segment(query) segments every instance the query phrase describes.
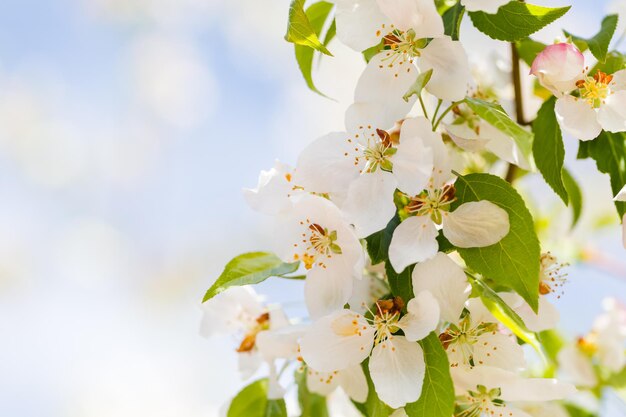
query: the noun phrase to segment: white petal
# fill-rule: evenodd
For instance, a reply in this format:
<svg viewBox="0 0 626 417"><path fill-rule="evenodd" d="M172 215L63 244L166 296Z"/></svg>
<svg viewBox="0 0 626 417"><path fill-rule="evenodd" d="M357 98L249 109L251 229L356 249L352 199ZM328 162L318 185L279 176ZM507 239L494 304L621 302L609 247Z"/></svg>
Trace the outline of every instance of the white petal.
<svg viewBox="0 0 626 417"><path fill-rule="evenodd" d="M427 216L413 216L404 220L394 231L389 248L389 259L395 271L400 273L408 266L414 263L423 261L430 258L436 254L438 249L438 243L436 239L438 232L432 220Z"/></svg>
<svg viewBox="0 0 626 417"><path fill-rule="evenodd" d="M396 208L393 197L397 184L395 177L390 173L382 171L379 167L374 173L364 173L351 184L345 201L342 208L347 220L354 225L356 232L359 237L366 237L384 228L396 212Z"/></svg>
<svg viewBox="0 0 626 417"><path fill-rule="evenodd" d="M618 193L614 198L614 201L626 201L626 184Z"/></svg>
<svg viewBox="0 0 626 417"><path fill-rule="evenodd" d="M390 19L397 29L404 31L411 29L415 30L415 39L428 38L436 38L444 35L444 28L442 19L438 12L434 2L430 0L378 0L379 7Z"/></svg>
<svg viewBox="0 0 626 417"><path fill-rule="evenodd" d="M602 129L601 125L597 122L597 115L595 111L586 101L578 99L568 95L558 99L555 106L555 113L560 126L566 132L572 135L574 138L582 140L591 140L597 137L600 133Z"/></svg>
<svg viewBox="0 0 626 417"><path fill-rule="evenodd" d="M482 201L465 203L460 206L453 212L447 213L443 218L443 232L446 238L454 245L461 248L482 247L493 245L498 242L508 234L510 226L508 213L503 209L491 202L482 199Z"/></svg>
<svg viewBox="0 0 626 417"><path fill-rule="evenodd" d="M353 281L350 269L337 268L329 270L320 268L315 268L308 271L305 283L304 294L308 312L312 318L317 318L342 309L349 299L352 293L352 285Z"/></svg>
<svg viewBox="0 0 626 417"><path fill-rule="evenodd" d="M296 359L299 355L299 347L298 340L304 335L306 328L303 326L291 326L277 330L272 330L262 331L257 334L255 344L263 358L268 361L280 358L283 359Z"/></svg>
<svg viewBox="0 0 626 417"><path fill-rule="evenodd" d="M238 370L242 379L246 380L253 376L257 371L260 367L262 363L262 359L260 354L255 350L248 352L242 352L237 354L238 360Z"/></svg>
<svg viewBox="0 0 626 417"><path fill-rule="evenodd" d="M475 326L481 323L497 323L497 319L491 314L482 301L480 297L477 297L468 299L466 303L466 307L470 314L472 326ZM510 301L502 296L507 294L499 294L508 305L512 308L515 308L508 302ZM517 302L517 298L514 300Z"/></svg>
<svg viewBox="0 0 626 417"><path fill-rule="evenodd" d="M316 320L300 341L301 353L306 363L315 369L324 372L331 372L348 368L360 364L369 354L373 344L375 329L369 325L363 316L347 310L342 310Z"/></svg>
<svg viewBox="0 0 626 417"><path fill-rule="evenodd" d="M389 118L384 108L379 103L375 103L362 101L354 103L347 108L345 115L345 121L346 129L350 132L352 141L348 145L354 147L354 143L358 142L366 146L371 138L378 138L377 133L377 129L388 130L395 125L396 117Z"/></svg>
<svg viewBox="0 0 626 417"><path fill-rule="evenodd" d="M510 0L462 0L460 4L463 4L467 10L471 12L478 11L482 11L486 13L493 14L497 13L498 9L503 5L509 3Z"/></svg>
<svg viewBox="0 0 626 417"><path fill-rule="evenodd" d="M285 394L285 390L281 385L279 381L279 375L276 369L274 361L269 361L268 364L269 369L268 382L268 391L267 396L268 400L280 400L284 398Z"/></svg>
<svg viewBox="0 0 626 417"><path fill-rule="evenodd" d="M566 43L558 43L546 47L533 61L530 73L536 76L542 85L554 93L557 97L563 94L576 89L576 82L584 77L585 67L584 56L574 45Z"/></svg>
<svg viewBox="0 0 626 417"><path fill-rule="evenodd" d="M485 149L485 145L489 142L489 139L485 138L478 134L465 123L461 124L449 124L445 125L446 130L456 145L465 150L473 152L481 151ZM482 124L481 126L481 134L482 132Z"/></svg>
<svg viewBox="0 0 626 417"><path fill-rule="evenodd" d="M490 139L486 145L486 149L507 162L517 165L523 169L530 170L530 164L519 148L515 141L509 136L505 134L493 126L487 123L481 123L481 137L488 138Z"/></svg>
<svg viewBox="0 0 626 417"><path fill-rule="evenodd" d="M607 97L601 106L598 111L598 121L604 130L611 132L621 132L626 131L626 91L617 91Z"/></svg>
<svg viewBox="0 0 626 417"><path fill-rule="evenodd" d="M276 161L274 167L268 171L261 171L259 178L257 187L253 189L244 189L244 195L249 206L254 209L265 214L274 215L289 207L291 204L288 199L289 195L293 192L293 169L289 166Z"/></svg>
<svg viewBox="0 0 626 417"><path fill-rule="evenodd" d="M559 371L563 379L573 383L581 387L594 387L598 382L595 371L589 358L582 353L575 345L564 347L558 354Z"/></svg>
<svg viewBox="0 0 626 417"><path fill-rule="evenodd" d="M496 332L494 333L485 333L478 337L478 340L474 347L473 357L475 366L492 366L513 371L518 371L526 366L526 362L524 356L524 351L513 336L506 335L501 333Z"/></svg>
<svg viewBox="0 0 626 417"><path fill-rule="evenodd" d="M338 372L320 372L308 367L306 371L307 373L306 381L308 390L319 395L326 396L333 392L339 385Z"/></svg>
<svg viewBox="0 0 626 417"><path fill-rule="evenodd" d="M243 287L232 287L216 296L210 300L202 304L203 316L200 328L200 334L204 337L210 337L222 334L229 334L241 331L246 331L249 327L254 326L256 319L265 311L259 297L251 287L245 286Z"/></svg>
<svg viewBox="0 0 626 417"><path fill-rule="evenodd" d="M349 397L356 402L363 403L367 400L368 392L368 386L365 374L361 365L357 365L338 372L337 379L339 384Z"/></svg>
<svg viewBox="0 0 626 417"><path fill-rule="evenodd" d="M534 332L539 332L555 328L559 322L560 316L559 311L555 306L550 303L546 297L543 296L539 298L539 307L537 315L528 304L523 299L520 306L515 309L516 313L521 317L528 329Z"/></svg>
<svg viewBox="0 0 626 417"><path fill-rule="evenodd" d="M451 38L446 36L432 40L427 47L423 49L418 65L421 71L427 71L433 69L432 77L426 87L427 91L439 98L445 100L455 101L463 99L467 93L468 87L473 82L467 56L463 47L459 41L452 41Z"/></svg>
<svg viewBox="0 0 626 417"><path fill-rule="evenodd" d="M386 33L378 32L384 30L383 27L389 28L391 23L385 15L380 10L376 0L336 0L336 4L337 8L335 14L337 26L337 35L341 42L359 52L364 50L377 44Z"/></svg>
<svg viewBox="0 0 626 417"><path fill-rule="evenodd" d="M359 166L354 166L355 158L358 154L353 143L348 141L353 139L347 132L333 132L317 139L306 147L299 156L294 176L294 183L303 187L310 192L331 193L345 193L351 181L359 175Z"/></svg>
<svg viewBox="0 0 626 417"><path fill-rule="evenodd" d="M417 264L414 269L412 275L413 293L419 293L426 290L430 292L437 300L441 310L442 319L449 322L457 322L461 314L470 291L470 287L463 269L458 265L447 255L440 252L433 258Z"/></svg>
<svg viewBox="0 0 626 417"><path fill-rule="evenodd" d="M370 374L379 398L393 408L398 408L415 401L420 397L425 373L425 364L422 348L415 342L410 342L402 336L395 336L392 340L388 340L377 345L373 351L369 363Z"/></svg>
<svg viewBox="0 0 626 417"><path fill-rule="evenodd" d="M412 341L418 341L423 339L436 329L440 318L440 310L438 302L432 294L428 291L421 291L414 298L410 300L407 306L407 314L399 321L398 325L403 331L407 340Z"/></svg>
<svg viewBox="0 0 626 417"><path fill-rule="evenodd" d="M416 99L414 95L407 103L402 97L415 81L418 75L417 67L407 61L398 61L392 64L384 59L391 53L383 51L371 59L358 81L355 92L355 102L376 103L385 111L381 116L390 124L405 117L412 107Z"/></svg>
<svg viewBox="0 0 626 417"><path fill-rule="evenodd" d="M626 70L620 70L612 74L613 78L611 83L610 86L613 91L626 90Z"/></svg>
<svg viewBox="0 0 626 417"><path fill-rule="evenodd" d="M431 176L433 165L432 149L424 147L420 141L416 139L412 139L400 143L397 147L397 153L392 157L393 167L393 172L398 184L398 189L407 194L412 196L418 194L425 189Z"/></svg>

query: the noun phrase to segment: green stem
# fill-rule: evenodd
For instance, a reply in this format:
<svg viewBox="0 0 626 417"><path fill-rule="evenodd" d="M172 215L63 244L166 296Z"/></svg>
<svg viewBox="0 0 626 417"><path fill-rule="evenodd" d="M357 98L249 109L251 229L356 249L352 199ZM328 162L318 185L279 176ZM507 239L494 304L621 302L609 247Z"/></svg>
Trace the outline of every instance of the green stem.
<svg viewBox="0 0 626 417"><path fill-rule="evenodd" d="M437 120L433 125L433 131L437 131L436 130L443 119L452 109L465 101L466 100L461 100L459 101L453 102L440 116Z"/></svg>
<svg viewBox="0 0 626 417"><path fill-rule="evenodd" d="M419 101L422 108L423 114L427 119L430 119L427 113L426 107L422 97L420 93L419 97Z"/></svg>
<svg viewBox="0 0 626 417"><path fill-rule="evenodd" d="M441 106L443 101L444 100L440 99L439 98L438 103L434 112L433 119L436 119Z"/></svg>

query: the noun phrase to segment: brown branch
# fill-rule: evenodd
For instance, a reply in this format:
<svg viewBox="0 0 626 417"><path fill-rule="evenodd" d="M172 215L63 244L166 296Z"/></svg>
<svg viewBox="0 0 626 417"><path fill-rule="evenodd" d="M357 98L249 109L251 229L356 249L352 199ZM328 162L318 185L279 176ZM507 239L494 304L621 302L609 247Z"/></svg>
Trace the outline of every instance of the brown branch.
<svg viewBox="0 0 626 417"><path fill-rule="evenodd" d="M520 59L518 50L515 42L511 42L512 79L514 87L514 98L516 118L517 123L521 125L528 125L525 119L522 92L521 80ZM505 179L507 182L512 183L515 179L517 166L513 164L509 164Z"/></svg>

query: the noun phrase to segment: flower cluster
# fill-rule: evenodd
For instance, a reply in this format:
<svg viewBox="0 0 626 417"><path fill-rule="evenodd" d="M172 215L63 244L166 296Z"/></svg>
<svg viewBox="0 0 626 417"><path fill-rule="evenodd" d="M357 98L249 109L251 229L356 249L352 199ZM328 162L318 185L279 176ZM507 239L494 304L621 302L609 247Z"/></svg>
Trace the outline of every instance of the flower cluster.
<svg viewBox="0 0 626 417"><path fill-rule="evenodd" d="M366 56L368 62L356 85L353 102L345 110L345 129L315 139L302 151L293 167L279 162L260 175L257 187L243 191L250 207L273 218L272 253L249 253L233 259L205 297L203 331L207 336L219 331L237 332L241 372L249 377L265 362L269 370L265 400L277 402L279 410L265 415L286 416L281 369L295 368L302 408L312 401L307 395L327 396L341 386L363 414L380 416L479 417L519 417L553 415L564 411L552 401L568 399L577 391L573 384L547 377L530 366L523 344L542 350L539 334L552 332L560 316L550 300L561 296L567 277L562 264L549 252L542 253L528 208L510 182L538 168L550 186L561 182L562 160L557 180L544 167L549 163L557 164L559 155L542 155L534 142L560 137L560 129L584 141L606 134L626 131L626 87L623 70L608 73L588 70L582 52L569 42L548 46L534 57L531 72L555 98L546 100L531 132L523 120L512 120L498 101L497 89L473 79L466 53L456 31L466 9L478 29L493 37L480 19L504 19L499 12L524 16L515 1L462 0L452 5L430 0L336 0L331 27L341 42ZM616 372L625 366L623 311L597 321L592 333L559 353L560 360L588 380L570 380L577 386L596 385L594 366L599 363ZM307 316L290 321L279 307L264 304L249 286L272 276L303 279ZM299 30L287 38L294 41L311 23L295 0L290 17ZM315 45L321 28L300 40L299 47ZM503 162L508 169L504 179L492 174ZM624 201L626 191L620 191L615 200ZM551 133L536 127L551 126Z"/></svg>

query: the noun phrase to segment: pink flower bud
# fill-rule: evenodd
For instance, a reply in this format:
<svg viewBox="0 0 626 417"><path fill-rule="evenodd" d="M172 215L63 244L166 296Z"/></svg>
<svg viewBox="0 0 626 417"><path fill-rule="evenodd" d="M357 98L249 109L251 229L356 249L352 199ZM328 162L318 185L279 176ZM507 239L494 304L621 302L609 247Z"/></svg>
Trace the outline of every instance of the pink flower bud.
<svg viewBox="0 0 626 417"><path fill-rule="evenodd" d="M575 89L577 80L584 78L585 69L584 65L584 56L574 45L566 43L558 43L546 47L535 59L532 65L530 73L536 76L542 85L550 90L556 95L561 95Z"/></svg>

